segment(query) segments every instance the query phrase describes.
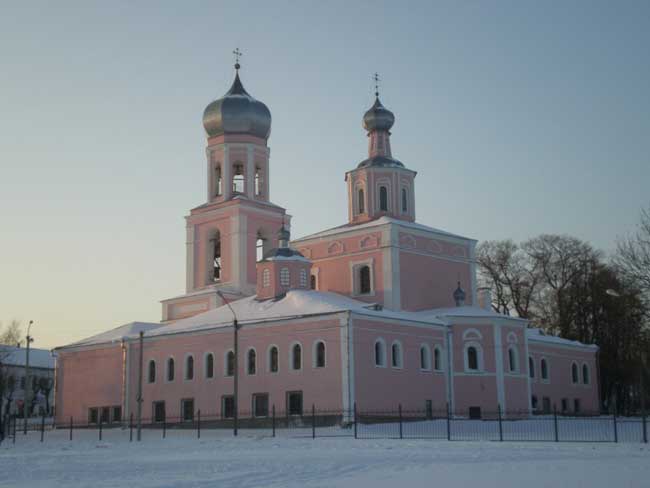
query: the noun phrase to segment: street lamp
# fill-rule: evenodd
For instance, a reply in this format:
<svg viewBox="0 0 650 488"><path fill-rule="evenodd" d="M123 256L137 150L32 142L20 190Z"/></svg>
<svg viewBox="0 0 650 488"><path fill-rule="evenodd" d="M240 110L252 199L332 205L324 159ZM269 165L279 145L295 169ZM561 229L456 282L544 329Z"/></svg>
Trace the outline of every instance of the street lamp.
<svg viewBox="0 0 650 488"><path fill-rule="evenodd" d="M235 312L228 301L221 292L219 289L215 293L220 297L230 310L233 316L234 342L234 360L233 383L234 423L233 430L233 435L238 436L238 386L239 368L238 333L239 327L237 317Z"/></svg>
<svg viewBox="0 0 650 488"><path fill-rule="evenodd" d="M29 363L30 345L33 339L30 335L30 330L34 320L30 320L28 325L26 339L26 349L25 372L25 379L24 400L23 411L24 419L23 434L26 435L27 433L27 427L29 412L31 404L31 387Z"/></svg>

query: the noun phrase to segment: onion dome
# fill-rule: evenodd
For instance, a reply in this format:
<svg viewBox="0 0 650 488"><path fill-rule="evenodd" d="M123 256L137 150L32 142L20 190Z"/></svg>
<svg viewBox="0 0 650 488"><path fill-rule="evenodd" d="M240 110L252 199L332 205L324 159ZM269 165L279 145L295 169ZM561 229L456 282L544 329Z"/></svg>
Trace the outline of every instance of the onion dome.
<svg viewBox="0 0 650 488"><path fill-rule="evenodd" d="M457 289L454 291L453 296L455 302L457 307L463 306L466 298L466 294L464 290L462 289L460 281L458 283Z"/></svg>
<svg viewBox="0 0 650 488"><path fill-rule="evenodd" d="M239 76L237 68L235 79L229 91L221 98L210 103L203 112L203 124L208 138L226 134L244 134L266 139L270 136L271 122L271 113L266 105L252 97L244 88Z"/></svg>
<svg viewBox="0 0 650 488"><path fill-rule="evenodd" d="M371 108L364 114L363 121L363 127L368 131L381 130L388 131L393 125L395 121L395 118L393 113L382 105L377 95L375 102Z"/></svg>

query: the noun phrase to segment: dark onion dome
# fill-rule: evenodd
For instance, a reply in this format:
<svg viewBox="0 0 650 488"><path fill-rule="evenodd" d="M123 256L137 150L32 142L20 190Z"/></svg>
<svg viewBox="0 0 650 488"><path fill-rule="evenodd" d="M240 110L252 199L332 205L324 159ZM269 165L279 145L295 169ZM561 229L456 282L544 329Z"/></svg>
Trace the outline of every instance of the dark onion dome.
<svg viewBox="0 0 650 488"><path fill-rule="evenodd" d="M404 168L404 164L397 160L391 157L383 156L378 155L367 159L361 162L356 168L377 167L389 167L396 168L394 167Z"/></svg>
<svg viewBox="0 0 650 488"><path fill-rule="evenodd" d="M268 139L271 127L271 113L265 104L253 98L244 88L237 71L235 79L229 91L221 98L210 103L203 112L203 124L209 138L225 134L245 134Z"/></svg>
<svg viewBox="0 0 650 488"><path fill-rule="evenodd" d="M455 302L457 306L463 306L466 298L466 294L464 290L462 289L460 281L458 283L457 289L454 291L453 296Z"/></svg>
<svg viewBox="0 0 650 488"><path fill-rule="evenodd" d="M364 114L363 121L363 126L367 131L380 130L388 131L393 125L395 121L394 114L383 106L377 96L374 105Z"/></svg>

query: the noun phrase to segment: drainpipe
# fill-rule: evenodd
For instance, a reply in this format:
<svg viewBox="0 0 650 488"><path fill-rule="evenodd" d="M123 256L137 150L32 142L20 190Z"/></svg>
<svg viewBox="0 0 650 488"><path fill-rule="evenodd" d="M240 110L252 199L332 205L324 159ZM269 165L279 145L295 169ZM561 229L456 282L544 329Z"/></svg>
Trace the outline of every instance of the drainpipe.
<svg viewBox="0 0 650 488"><path fill-rule="evenodd" d="M447 398L450 412L453 412L454 410L453 385L452 387L453 375L452 340L453 340L452 335L453 331L449 325L446 335L447 349Z"/></svg>
<svg viewBox="0 0 650 488"><path fill-rule="evenodd" d="M121 342L122 364L122 422L123 426L126 426L126 420L129 416L128 408L129 410L129 377L128 344L125 338L122 338Z"/></svg>
<svg viewBox="0 0 650 488"><path fill-rule="evenodd" d="M354 404L355 400L352 391L352 381L351 362L350 358L351 350L350 344L351 336L350 332L351 324L351 313L349 310L347 313L347 364L348 386L348 409L354 409Z"/></svg>

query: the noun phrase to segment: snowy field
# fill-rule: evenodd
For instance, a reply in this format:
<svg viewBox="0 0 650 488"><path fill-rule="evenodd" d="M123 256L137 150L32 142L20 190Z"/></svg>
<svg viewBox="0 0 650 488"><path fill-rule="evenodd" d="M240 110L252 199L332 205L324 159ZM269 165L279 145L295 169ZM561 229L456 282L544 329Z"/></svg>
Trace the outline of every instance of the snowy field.
<svg viewBox="0 0 650 488"><path fill-rule="evenodd" d="M255 436L243 430L238 439L211 431L203 432L200 440L193 431L170 431L164 441L155 431L145 431L141 443L128 443L128 431L106 430L102 442L98 441L96 431L76 431L74 440L70 443L67 431L46 432L46 442L40 443L40 433L19 434L15 445L6 441L0 446L0 484L1 488L22 487L132 487L137 488L160 487L373 487L500 487L650 487L650 445L638 444L526 442L451 442L440 440L355 440L351 438L272 438Z"/></svg>

